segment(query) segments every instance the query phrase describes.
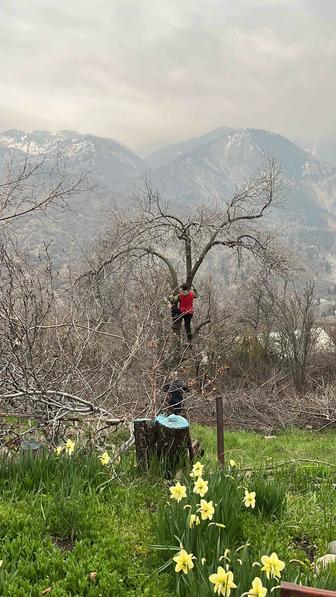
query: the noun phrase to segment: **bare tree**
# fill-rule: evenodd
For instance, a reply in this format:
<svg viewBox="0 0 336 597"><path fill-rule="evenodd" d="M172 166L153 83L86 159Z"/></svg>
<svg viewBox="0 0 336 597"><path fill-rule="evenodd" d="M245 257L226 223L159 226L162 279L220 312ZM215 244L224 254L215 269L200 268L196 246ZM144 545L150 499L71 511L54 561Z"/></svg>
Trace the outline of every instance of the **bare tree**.
<svg viewBox="0 0 336 597"><path fill-rule="evenodd" d="M292 373L296 389L301 391L304 386L309 357L314 344L313 326L314 322L313 306L314 302L314 284L310 282L306 283L305 287L302 291L298 291L294 283L285 282L275 285L265 279L259 297L262 311L267 314L268 320L267 328L269 333L267 347L282 358L283 362L287 362ZM273 320L273 331L270 332L270 320Z"/></svg>
<svg viewBox="0 0 336 597"><path fill-rule="evenodd" d="M67 172L67 161L59 151L48 162L46 157L36 157L29 155L29 149L21 161L10 160L0 181L0 226L19 220L36 212L45 212L48 207L52 206L60 208L67 206L67 200L74 194L87 190L87 178L85 172L75 176Z"/></svg>
<svg viewBox="0 0 336 597"><path fill-rule="evenodd" d="M274 237L258 224L266 212L280 197L282 190L282 178L279 168L273 159L267 163L264 171L247 181L241 190L237 191L229 202L218 202L211 206L198 206L182 210L174 209L163 203L158 193L147 182L145 195L136 202L133 209L126 212L117 211L113 215L111 225L101 242L95 268L90 271L90 275L102 278L112 270L126 263L144 261L151 267L159 263L165 268L171 290L175 291L183 280L190 287L208 255L218 248L235 249L240 256L243 251L248 251L258 260L269 263L271 267L281 267L281 261L273 243Z"/></svg>

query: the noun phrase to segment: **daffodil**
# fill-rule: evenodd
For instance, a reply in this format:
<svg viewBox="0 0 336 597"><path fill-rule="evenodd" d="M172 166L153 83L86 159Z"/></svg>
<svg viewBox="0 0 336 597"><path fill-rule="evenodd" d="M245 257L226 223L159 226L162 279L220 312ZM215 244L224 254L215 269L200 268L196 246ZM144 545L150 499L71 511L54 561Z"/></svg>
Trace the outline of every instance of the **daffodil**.
<svg viewBox="0 0 336 597"><path fill-rule="evenodd" d="M229 597L232 589L237 588L237 585L233 581L233 574L230 570L226 572L220 565L217 569L217 573L212 574L209 578L210 582L214 584L214 593L225 596L225 597Z"/></svg>
<svg viewBox="0 0 336 597"><path fill-rule="evenodd" d="M193 527L198 525L200 524L200 520L199 516L195 514L191 514L189 522L189 528L193 528Z"/></svg>
<svg viewBox="0 0 336 597"><path fill-rule="evenodd" d="M243 502L247 508L250 507L253 509L255 508L256 502L255 497L256 499L256 492L250 492L247 490L245 490L245 497L243 498Z"/></svg>
<svg viewBox="0 0 336 597"><path fill-rule="evenodd" d="M74 442L70 439L69 438L66 442L65 447L65 451L66 451L68 455L72 455L74 451L75 447L75 442Z"/></svg>
<svg viewBox="0 0 336 597"><path fill-rule="evenodd" d="M3 560L0 560L0 566L1 568L3 564Z"/></svg>
<svg viewBox="0 0 336 597"><path fill-rule="evenodd" d="M183 572L184 574L188 574L188 573L194 566L193 559L195 559L195 555L194 557L193 554L188 554L186 550L185 549L181 549L175 557L173 557L173 561L176 562L175 571L176 572Z"/></svg>
<svg viewBox="0 0 336 597"><path fill-rule="evenodd" d="M262 556L261 561L264 566L260 569L265 572L268 580L270 577L280 579L281 575L281 571L285 568L285 563L278 558L277 554L274 552L269 556Z"/></svg>
<svg viewBox="0 0 336 597"><path fill-rule="evenodd" d="M56 455L59 456L64 448L64 446L61 446L61 445L57 447L56 446L55 451Z"/></svg>
<svg viewBox="0 0 336 597"><path fill-rule="evenodd" d="M190 474L191 477L194 478L202 477L204 468L204 464L203 466L198 460L193 466L192 472Z"/></svg>
<svg viewBox="0 0 336 597"><path fill-rule="evenodd" d="M237 465L235 461L236 460L230 459L229 462L230 467L233 468L237 467Z"/></svg>
<svg viewBox="0 0 336 597"><path fill-rule="evenodd" d="M253 581L252 582L252 586L248 593L248 597L265 597L267 593L267 588L263 587L261 579L259 577L255 577Z"/></svg>
<svg viewBox="0 0 336 597"><path fill-rule="evenodd" d="M224 555L219 558L219 562L220 561L224 559L230 561L229 557L230 551L230 549L226 548L224 552Z"/></svg>
<svg viewBox="0 0 336 597"><path fill-rule="evenodd" d="M210 525L208 526L215 526L219 528L226 528L224 524L220 523L213 522L208 524Z"/></svg>
<svg viewBox="0 0 336 597"><path fill-rule="evenodd" d="M204 566L206 562L206 558L204 556L203 558L202 556L201 561L202 566Z"/></svg>
<svg viewBox="0 0 336 597"><path fill-rule="evenodd" d="M187 497L186 490L186 486L181 485L178 481L175 486L170 487L171 499L175 500L179 503L182 499Z"/></svg>
<svg viewBox="0 0 336 597"><path fill-rule="evenodd" d="M212 520L215 509L214 509L212 501L207 502L206 500L202 499L201 498L200 507L197 512L200 512L202 520L208 520L206 519Z"/></svg>
<svg viewBox="0 0 336 597"><path fill-rule="evenodd" d="M194 485L194 489L193 490L194 492L202 497L208 492L208 481L203 480L203 478L202 477L198 477Z"/></svg>
<svg viewBox="0 0 336 597"><path fill-rule="evenodd" d="M102 465L106 466L107 465L108 465L111 459L107 452L105 451L99 458Z"/></svg>

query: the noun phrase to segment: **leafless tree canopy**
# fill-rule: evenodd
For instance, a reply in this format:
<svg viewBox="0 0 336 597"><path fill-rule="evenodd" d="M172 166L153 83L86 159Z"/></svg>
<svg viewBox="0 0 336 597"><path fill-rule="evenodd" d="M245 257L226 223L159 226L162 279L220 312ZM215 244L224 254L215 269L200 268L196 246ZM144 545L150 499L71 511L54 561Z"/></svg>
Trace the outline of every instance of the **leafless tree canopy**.
<svg viewBox="0 0 336 597"><path fill-rule="evenodd" d="M87 189L87 178L85 172L76 177L67 172L67 163L59 152L53 159L53 169L44 168L46 157L35 157L29 154L29 148L24 158L19 162L12 159L7 165L7 169L0 179L0 226L16 221L35 212L41 211L45 212L49 206L61 208L68 207L68 201L74 193L81 193Z"/></svg>
<svg viewBox="0 0 336 597"><path fill-rule="evenodd" d="M145 260L149 268L160 262L165 268L171 289L176 290L181 282L186 282L190 288L207 256L217 248L224 247L235 250L239 255L244 251L251 253L258 261L267 263L274 268L283 266L284 259L279 254L274 237L260 222L267 210L280 198L283 188L282 177L278 165L271 159L267 164L265 170L252 179L247 180L242 189L236 192L229 201L219 201L209 206L201 205L181 213L164 203L148 182L144 196L136 201L132 211L116 211L113 215L111 224L103 238L95 266L91 270L90 274L103 276L126 264L139 262Z"/></svg>
<svg viewBox="0 0 336 597"><path fill-rule="evenodd" d="M167 408L161 388L176 363L172 341L172 325L169 307L164 300L165 294L176 290L181 282L196 283L200 291L192 348L182 348L178 360L179 372L188 378L191 390L185 402L186 413L195 420L212 423L216 394L224 395L227 421L231 424L257 429L259 421L267 430L275 419L280 426L284 413L277 410L277 403L289 412L289 403L297 405L291 420L299 421L301 405L299 395L307 381L312 351L312 317L313 287L308 285L304 291L299 291L286 280L290 260L278 246L277 240L264 224L264 215L282 195L282 177L276 164L270 160L265 171L250 180L228 201L183 211L168 207L148 183L144 195L127 211L115 211L107 230L96 242L83 268L84 274L77 279L58 279L46 247L33 268L27 255L21 253L7 234L0 244L0 445L39 430L53 446L69 427L85 425L88 420L96 438L101 431L141 416L153 416ZM2 226L71 196L80 187L66 184L63 176L44 193L27 160L17 177L9 177L0 189L0 222ZM215 281L203 274L215 250L221 256L233 249L239 255L246 250L262 268L264 277L242 285L235 294L218 295ZM281 333L285 355L276 354L260 337L268 338L273 330ZM15 423L8 423L8 414L33 421L32 427L17 428ZM270 283L271 276L282 272L281 284Z"/></svg>

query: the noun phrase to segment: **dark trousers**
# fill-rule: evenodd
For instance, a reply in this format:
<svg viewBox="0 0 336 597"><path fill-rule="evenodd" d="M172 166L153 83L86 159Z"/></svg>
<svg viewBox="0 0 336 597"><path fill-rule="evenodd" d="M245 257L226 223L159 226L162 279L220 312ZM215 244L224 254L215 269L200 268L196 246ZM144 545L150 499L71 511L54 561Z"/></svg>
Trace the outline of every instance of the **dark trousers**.
<svg viewBox="0 0 336 597"><path fill-rule="evenodd" d="M181 313L178 307L174 306L173 305L171 309L172 321L172 328L175 335L179 337L180 336L181 322Z"/></svg>
<svg viewBox="0 0 336 597"><path fill-rule="evenodd" d="M169 405L172 410L174 414L178 415L182 414L181 413L183 398L183 391L181 390L177 390L173 392L172 392L169 397Z"/></svg>
<svg viewBox="0 0 336 597"><path fill-rule="evenodd" d="M190 342L192 340L191 323L191 322L193 315L192 313L187 313L183 314L183 317L187 338Z"/></svg>

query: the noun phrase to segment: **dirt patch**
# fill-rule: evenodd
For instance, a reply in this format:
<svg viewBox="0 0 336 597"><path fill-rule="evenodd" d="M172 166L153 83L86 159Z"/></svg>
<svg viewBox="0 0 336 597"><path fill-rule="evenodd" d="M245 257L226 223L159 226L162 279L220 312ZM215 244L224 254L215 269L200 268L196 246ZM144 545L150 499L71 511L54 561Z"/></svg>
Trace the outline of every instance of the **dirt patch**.
<svg viewBox="0 0 336 597"><path fill-rule="evenodd" d="M53 544L57 546L61 551L66 552L71 551L75 548L74 547L75 542L69 537L58 537L54 536L52 539Z"/></svg>
<svg viewBox="0 0 336 597"><path fill-rule="evenodd" d="M292 540L294 544L296 546L301 548L305 553L308 559L311 563L314 562L315 556L317 550L317 546L312 542L308 536L305 535L301 537L296 537Z"/></svg>

